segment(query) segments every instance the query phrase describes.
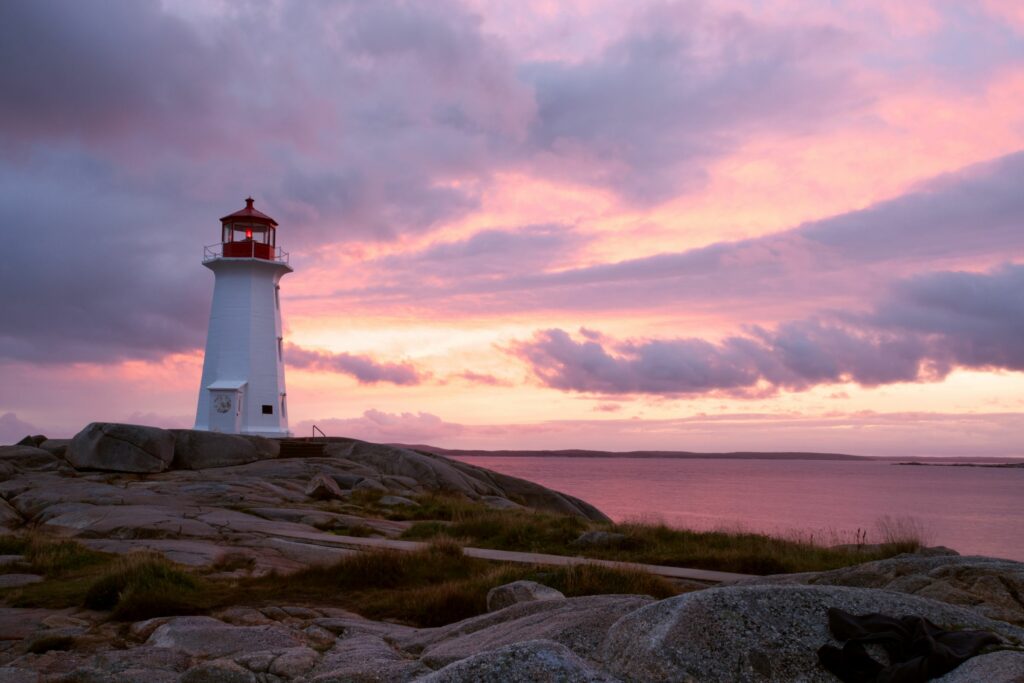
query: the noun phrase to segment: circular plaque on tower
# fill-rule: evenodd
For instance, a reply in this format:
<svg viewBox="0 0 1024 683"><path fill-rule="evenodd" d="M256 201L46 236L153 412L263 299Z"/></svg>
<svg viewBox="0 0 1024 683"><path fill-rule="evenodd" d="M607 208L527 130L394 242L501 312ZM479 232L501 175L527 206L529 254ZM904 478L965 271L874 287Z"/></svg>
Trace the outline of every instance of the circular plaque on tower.
<svg viewBox="0 0 1024 683"><path fill-rule="evenodd" d="M222 394L215 397L214 402L215 410L219 413L227 413L232 408L232 399L228 396Z"/></svg>

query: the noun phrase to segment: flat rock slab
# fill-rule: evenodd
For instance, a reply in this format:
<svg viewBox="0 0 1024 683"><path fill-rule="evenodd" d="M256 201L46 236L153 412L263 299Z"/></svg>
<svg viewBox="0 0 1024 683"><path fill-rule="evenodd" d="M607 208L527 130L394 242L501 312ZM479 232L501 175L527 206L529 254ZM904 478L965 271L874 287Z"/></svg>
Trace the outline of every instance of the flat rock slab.
<svg viewBox="0 0 1024 683"><path fill-rule="evenodd" d="M44 628L43 621L56 613L52 610L36 608L20 608L0 607L0 641L19 640L24 639L40 628Z"/></svg>
<svg viewBox="0 0 1024 683"><path fill-rule="evenodd" d="M145 643L150 647L171 649L194 656L212 658L269 650L298 648L305 645L292 630L275 625L235 627L212 617L176 617L157 628Z"/></svg>
<svg viewBox="0 0 1024 683"><path fill-rule="evenodd" d="M30 574L10 573L12 574L0 574L0 589L6 589L20 587L41 582L44 578L38 575Z"/></svg>

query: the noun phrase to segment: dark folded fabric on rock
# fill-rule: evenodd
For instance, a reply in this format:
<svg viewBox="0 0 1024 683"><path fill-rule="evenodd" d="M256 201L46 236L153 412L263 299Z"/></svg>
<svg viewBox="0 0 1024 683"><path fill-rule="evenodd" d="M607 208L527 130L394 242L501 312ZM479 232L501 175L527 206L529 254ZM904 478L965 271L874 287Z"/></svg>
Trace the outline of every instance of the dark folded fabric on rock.
<svg viewBox="0 0 1024 683"><path fill-rule="evenodd" d="M819 661L829 671L846 683L922 683L944 675L989 646L1000 644L1000 639L991 633L980 631L952 631L943 629L921 617L907 616L897 618L879 614L853 615L831 607L828 611L829 628L837 640L847 641L842 648L826 645L818 650ZM879 644L888 654L889 662L887 666L873 659L864 647L869 644Z"/></svg>

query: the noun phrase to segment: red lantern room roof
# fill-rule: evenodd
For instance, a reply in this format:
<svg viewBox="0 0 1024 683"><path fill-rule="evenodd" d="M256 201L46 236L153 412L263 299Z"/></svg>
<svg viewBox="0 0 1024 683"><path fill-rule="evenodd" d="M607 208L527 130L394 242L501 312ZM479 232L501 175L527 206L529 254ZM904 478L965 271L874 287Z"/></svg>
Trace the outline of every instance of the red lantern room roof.
<svg viewBox="0 0 1024 683"><path fill-rule="evenodd" d="M240 210L221 218L221 222L229 222L242 221L262 223L275 228L278 224L273 218L255 209L253 205L254 201L250 196L246 200L246 207Z"/></svg>

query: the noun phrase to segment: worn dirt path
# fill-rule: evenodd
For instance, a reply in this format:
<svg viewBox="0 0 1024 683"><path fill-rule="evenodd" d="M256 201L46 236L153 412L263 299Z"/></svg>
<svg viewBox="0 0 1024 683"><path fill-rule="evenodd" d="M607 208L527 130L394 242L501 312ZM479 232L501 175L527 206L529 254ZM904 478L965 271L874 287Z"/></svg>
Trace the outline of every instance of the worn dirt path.
<svg viewBox="0 0 1024 683"><path fill-rule="evenodd" d="M727 583L752 578L752 575L690 568L633 563L572 556L466 547L463 552L468 556L488 560L527 564L554 565L594 564L611 568L628 569L637 569L668 578L714 583ZM407 551L416 550L427 546L422 542L377 538L355 537L316 532L289 532L273 534L278 538L315 545L349 549L386 548Z"/></svg>

